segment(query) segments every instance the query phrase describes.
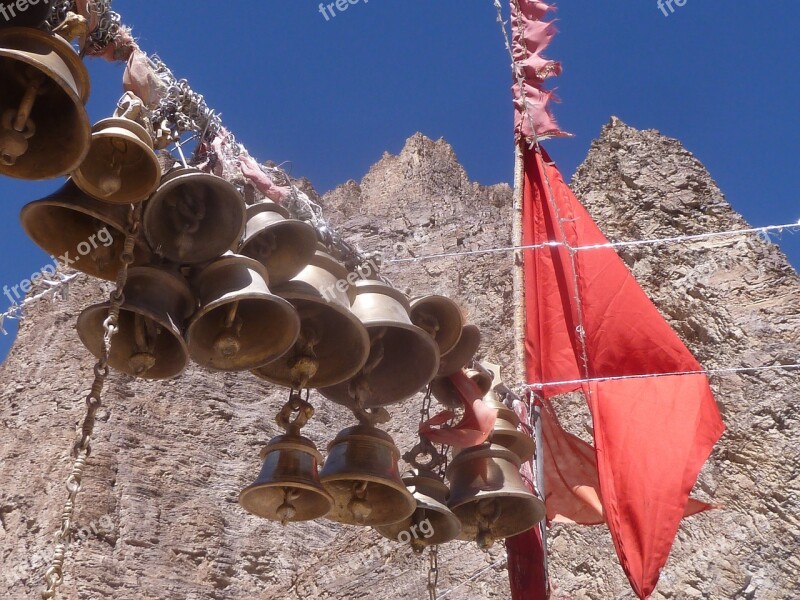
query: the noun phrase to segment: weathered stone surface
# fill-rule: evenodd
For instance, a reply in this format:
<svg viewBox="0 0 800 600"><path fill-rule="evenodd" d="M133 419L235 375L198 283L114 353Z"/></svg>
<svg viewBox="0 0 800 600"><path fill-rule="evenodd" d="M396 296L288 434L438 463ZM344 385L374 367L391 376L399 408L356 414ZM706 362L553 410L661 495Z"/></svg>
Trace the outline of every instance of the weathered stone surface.
<svg viewBox="0 0 800 600"><path fill-rule="evenodd" d="M322 521L283 528L247 515L237 504L238 491L257 477L259 448L277 433L273 418L286 393L247 374L213 374L194 368L173 382L147 383L116 374L110 379L78 510L78 525L95 529L69 551L64 599L410 598L424 598L427 562L372 532ZM726 508L685 521L656 598L798 598L798 414L793 405L800 395L800 374L776 372L715 378L715 385L729 430L700 479L698 495L726 504ZM511 255L498 254L398 263L390 260L510 245L511 190L504 184L486 187L471 183L448 144L415 135L398 156L385 155L359 183L352 180L323 197L331 223L366 250L382 250L386 259L385 274L399 287L418 293L443 293L457 299L485 334L481 354L508 365L506 380L520 381L513 369ZM16 345L0 371L0 481L0 594L11 599L36 598L65 495L63 484L71 463L67 453L80 420L93 362L76 337L74 323L80 308L105 296L108 287L81 276L65 304L37 305L23 325ZM624 257L655 302L707 367L797 362L800 282L777 248L756 239L732 239L625 251ZM745 223L731 210L705 169L675 141L612 121L575 177L575 188L611 239L654 237L737 227ZM551 533L552 575L562 597L602 599L632 597L604 528L555 527ZM441 549L440 593L452 600L509 597L501 547L487 554L460 542ZM314 394L317 413L306 431L322 449L351 420L346 411ZM394 408L390 432L403 450L413 445L419 398ZM563 402L562 415L569 428L585 435L586 412L580 402Z"/></svg>

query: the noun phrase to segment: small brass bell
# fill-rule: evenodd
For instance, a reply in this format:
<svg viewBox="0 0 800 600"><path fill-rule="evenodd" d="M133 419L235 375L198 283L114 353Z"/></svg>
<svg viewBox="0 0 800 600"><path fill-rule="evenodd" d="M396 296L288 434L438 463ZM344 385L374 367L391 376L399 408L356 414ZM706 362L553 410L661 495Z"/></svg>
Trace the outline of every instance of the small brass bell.
<svg viewBox="0 0 800 600"><path fill-rule="evenodd" d="M243 241L238 253L259 261L266 267L270 275L270 284L276 285L286 282L297 275L309 264L316 250L316 234L314 228L305 222L290 218L289 212L283 207L271 201L264 201L247 207L247 223Z"/></svg>
<svg viewBox="0 0 800 600"><path fill-rule="evenodd" d="M87 156L78 170L74 172L73 177L77 185L88 194L103 201L118 204L128 204L140 202L148 198L158 186L162 175L160 163L153 150L153 141L146 129L135 121L125 118L110 118L99 121L92 129L91 147Z"/></svg>
<svg viewBox="0 0 800 600"><path fill-rule="evenodd" d="M321 482L334 499L334 505L326 518L333 521L354 525L377 526L385 525L411 517L416 508L416 502L400 478L398 463L399 451L388 434L370 425L358 425L342 430L328 446L328 456L320 475Z"/></svg>
<svg viewBox="0 0 800 600"><path fill-rule="evenodd" d="M516 535L532 528L545 517L544 503L527 489L519 472L520 460L513 452L499 445L489 443L465 449L454 457L447 470L447 477L451 484L451 492L448 505L462 523L462 532L460 539L476 541L481 548L491 547L495 541Z"/></svg>
<svg viewBox="0 0 800 600"><path fill-rule="evenodd" d="M449 376L445 377L438 377L433 380L431 384L431 393L440 403L450 408L455 408L462 405L461 396ZM468 398L465 400L476 400L485 396L491 390L491 374L482 369L467 369L463 371L476 385L476 395L472 398Z"/></svg>
<svg viewBox="0 0 800 600"><path fill-rule="evenodd" d="M87 113L84 107L90 93L90 80L85 66L71 45L60 36L31 28L14 27L0 30L0 156L0 174L16 178L31 180L49 179L71 173L81 164L89 150L91 132Z"/></svg>
<svg viewBox="0 0 800 600"><path fill-rule="evenodd" d="M119 331L112 339L109 361L111 367L132 376L148 379L167 379L182 374L188 363L188 351L183 335L182 326L194 309L195 299L187 283L179 274L153 267L136 267L129 270L128 279L123 291L125 299L120 312L118 325ZM88 307L80 315L77 326L79 336L84 345L96 356L100 356L103 343L104 324L109 312L109 302Z"/></svg>
<svg viewBox="0 0 800 600"><path fill-rule="evenodd" d="M158 189L146 205L143 222L145 235L154 252L179 265L192 265L206 263L220 256L239 243L244 230L246 218L244 198L232 184L221 178L192 168L178 168L164 176Z"/></svg>
<svg viewBox="0 0 800 600"><path fill-rule="evenodd" d="M273 361L291 349L298 337L300 324L296 311L289 302L272 294L268 286L269 275L263 265L250 258L229 253L203 269L191 282L202 308L193 316L188 328L187 339L191 358L200 365L213 369L227 371L250 370Z"/></svg>
<svg viewBox="0 0 800 600"><path fill-rule="evenodd" d="M61 188L51 195L23 206L20 216L23 228L31 239L41 248L64 264L100 279L114 281L121 266L120 257L124 250L125 232L130 207L104 203L88 196L70 179ZM138 238L134 252L135 266L150 262L151 254L144 241Z"/></svg>
<svg viewBox="0 0 800 600"><path fill-rule="evenodd" d="M369 336L365 327L349 308L356 291L347 281L348 273L344 266L321 249L316 251L308 266L292 280L274 288L275 293L290 302L296 308L301 320L300 336L293 349L281 358L252 372L257 376L268 381L290 388L320 387L339 383L353 377L365 364L370 351Z"/></svg>
<svg viewBox="0 0 800 600"><path fill-rule="evenodd" d="M428 546L443 544L457 538L461 530L460 521L446 505L449 489L434 473L423 469L414 469L405 474L402 481L412 493L418 507L411 516L398 522L387 525L375 527L376 531L386 538L404 543L409 543L417 553Z"/></svg>
<svg viewBox="0 0 800 600"><path fill-rule="evenodd" d="M439 350L433 338L420 328L412 323L409 315L410 307L406 295L381 281L363 280L356 283L357 295L352 310L367 328L370 334L371 347L369 359L362 370L352 379L336 386L328 387L319 390L325 397L351 408L358 406L364 408L380 407L403 401L418 392L432 380L439 366Z"/></svg>
<svg viewBox="0 0 800 600"><path fill-rule="evenodd" d="M481 341L481 337L480 330L474 325L469 324L463 327L460 337L455 347L441 357L438 373L438 377L445 377L454 374L470 363L477 352Z"/></svg>
<svg viewBox="0 0 800 600"><path fill-rule="evenodd" d="M471 368L465 369L465 374L477 385L481 392L482 396L484 396L490 392L493 386L494 377L494 373L493 373L476 362Z"/></svg>
<svg viewBox="0 0 800 600"><path fill-rule="evenodd" d="M284 423L280 419L287 411L287 403L277 421L285 426L287 433L271 440L261 453L263 464L259 477L253 484L241 492L239 499L241 505L249 512L257 516L283 523L313 520L327 515L333 504L333 499L323 487L319 481L318 464L323 460L313 442L299 433L300 428L313 413L310 405L301 401L299 409L311 413L292 424Z"/></svg>
<svg viewBox="0 0 800 600"><path fill-rule="evenodd" d="M429 333L436 341L442 356L453 349L461 338L464 321L460 308L454 301L446 297L437 295L430 295L411 300L410 316L413 323Z"/></svg>
<svg viewBox="0 0 800 600"><path fill-rule="evenodd" d="M484 398L484 403L489 407L497 410L497 419L490 439L492 443L500 445L508 449L518 456L521 462L525 463L532 459L535 453L535 442L533 437L518 429L520 422L519 418L514 411L506 406L494 391L490 391Z"/></svg>

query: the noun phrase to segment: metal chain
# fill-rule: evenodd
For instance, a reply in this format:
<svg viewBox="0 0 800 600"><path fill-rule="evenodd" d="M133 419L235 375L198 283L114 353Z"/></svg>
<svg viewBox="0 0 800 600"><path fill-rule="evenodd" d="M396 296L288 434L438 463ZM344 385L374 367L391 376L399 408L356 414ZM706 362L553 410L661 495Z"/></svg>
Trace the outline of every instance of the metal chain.
<svg viewBox="0 0 800 600"><path fill-rule="evenodd" d="M435 545L430 547L429 556L430 564L428 574L428 579L427 588L429 595L429 600L437 600L437 590L439 574L438 559L438 546Z"/></svg>
<svg viewBox="0 0 800 600"><path fill-rule="evenodd" d="M94 379L90 391L85 400L87 411L81 427L81 436L73 447L72 455L75 459L71 472L66 481L68 497L61 514L61 526L58 533L52 561L44 576L46 587L40 596L44 600L49 600L56 597L58 589L63 583L63 571L67 550L72 538L72 532L77 495L82 490L82 479L87 460L91 453L91 440L94 430L97 412L102 405L102 392L109 373L108 363L112 338L117 333L120 310L124 300L123 290L127 281L128 269L134 261L134 247L140 225L141 213L141 204L132 207L129 214L123 251L120 257L121 265L118 273L115 290L110 294L110 303L109 314L103 325L104 332L100 358L94 366Z"/></svg>

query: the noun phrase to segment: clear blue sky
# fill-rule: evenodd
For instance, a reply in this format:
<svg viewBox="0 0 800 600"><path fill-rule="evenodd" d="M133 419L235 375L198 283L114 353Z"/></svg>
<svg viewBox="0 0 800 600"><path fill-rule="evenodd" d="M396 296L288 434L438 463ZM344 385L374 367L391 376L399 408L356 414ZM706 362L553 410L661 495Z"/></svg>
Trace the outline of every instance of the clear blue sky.
<svg viewBox="0 0 800 600"><path fill-rule="evenodd" d="M258 159L290 162L293 174L308 176L321 192L352 178L359 180L384 151L397 152L415 131L449 140L472 179L487 184L512 180L512 123L509 64L490 0L363 0L328 21L318 11L319 3L306 0L237 1L181 0L163 1L114 0L114 7L133 28L144 50L157 53L223 114L223 121ZM568 177L584 157L593 138L612 114L639 128L655 128L682 141L708 167L732 204L754 225L792 222L800 218L799 133L800 59L800 4L784 0L756 4L718 0L691 0L666 18L653 0L619 1L561 0L558 13L560 33L548 54L564 62L565 74L555 82L563 103L554 107L561 126L577 135L573 139L550 142L548 147ZM56 189L60 182L31 183L0 179L0 190L7 217L0 221L0 285L14 285L42 267L48 259L22 234L17 215L24 203ZM93 92L89 107L93 121L110 114L121 91L122 66L90 62ZM780 244L800 267L800 235L785 235ZM11 339L0 337L0 356L4 356ZM3 311L9 301L0 295Z"/></svg>

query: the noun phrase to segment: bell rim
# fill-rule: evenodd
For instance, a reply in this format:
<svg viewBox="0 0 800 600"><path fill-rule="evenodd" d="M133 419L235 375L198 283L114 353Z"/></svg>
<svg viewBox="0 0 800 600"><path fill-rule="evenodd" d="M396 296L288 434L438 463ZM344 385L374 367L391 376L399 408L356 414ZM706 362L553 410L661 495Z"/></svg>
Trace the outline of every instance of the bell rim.
<svg viewBox="0 0 800 600"><path fill-rule="evenodd" d="M249 220L244 232L242 241L238 244L237 253L247 256L265 266L271 277L274 284L279 285L292 279L308 266L315 252L313 245L305 243L315 239L316 235L313 228L310 224L294 219L284 219L271 223L262 229L248 234ZM298 246L303 252L291 252L291 267L276 275L277 269L270 267L267 261L262 262L253 256L246 254L248 246L263 234L274 230L272 229L285 231L285 235L299 241Z"/></svg>
<svg viewBox="0 0 800 600"><path fill-rule="evenodd" d="M299 488L316 494L329 502L327 512L321 513L314 511L306 515L314 515L301 519L290 518L288 522L299 522L315 520L320 518L324 518L332 509L334 505L334 499L322 485L316 486L303 481L292 481L290 486L282 485L281 482L254 483L240 491L238 499L239 504L246 512L257 517L273 521L279 521L279 519L273 518L269 515L260 513L249 509L246 504L246 498L252 494L259 491L279 487L288 487Z"/></svg>
<svg viewBox="0 0 800 600"><path fill-rule="evenodd" d="M86 161L72 173L72 178L80 190L98 201L109 204L126 206L147 200L158 188L162 177L162 168L154 152L152 139L148 132L139 124L126 119L112 117L97 122L92 128L89 151L87 157L91 152L92 146L96 140L118 137L114 135L115 131L127 133L135 137L128 140L153 159L149 163L154 167L153 182L146 192L140 192L135 194L125 193L121 190L105 197L100 194L97 188L84 173L82 168ZM119 121L126 121L131 127L119 126Z"/></svg>
<svg viewBox="0 0 800 600"><path fill-rule="evenodd" d="M424 538L415 537L422 545L427 546L443 544L458 539L462 531L462 523L452 510L445 505L435 501L435 499L429 499L423 495L419 495L424 501L433 500L430 508L424 506L420 506L420 499L414 494L415 500L417 500L417 509L434 512L441 518L448 522L447 524L455 530L452 536L446 535L442 537L437 537L437 532L447 529L440 526L433 526L434 534L429 538ZM401 527L400 532L407 531L416 524L413 523L414 512L410 516L391 524L372 526L376 531L385 538L399 543L403 543L396 537L400 534L393 535L389 532L389 528L400 525ZM425 520L430 520L430 516L426 516Z"/></svg>
<svg viewBox="0 0 800 600"><path fill-rule="evenodd" d="M302 297L298 294L276 295L291 303L298 310L292 300L301 300L320 303L333 310L346 319L354 326L354 331L358 330L358 334L362 339L362 354L358 361L354 361L349 370L345 372L346 378L339 374L335 378L331 377L327 380L320 381L316 374L308 381L308 387L317 389L330 387L341 384L353 378L363 368L369 357L370 348L369 333L357 317L350 310L336 304L326 302L321 298ZM260 371L270 366L270 364L251 370L251 373L260 379L284 387L293 387L292 381L282 379ZM335 380L335 383L327 383ZM283 358L279 357L276 361Z"/></svg>
<svg viewBox="0 0 800 600"><path fill-rule="evenodd" d="M223 178L193 167L185 167L181 166L164 173L155 192L145 206L142 221L144 235L153 253L164 257L177 264L188 265L201 265L213 262L239 241L241 241L247 221L246 214L246 205L243 197L233 184ZM241 220L234 239L223 248L223 244L219 244L221 251L207 252L189 260L157 251L157 246L152 237L152 227L155 223L153 214L158 206L154 201L157 197L172 191L183 183L185 179L191 178L196 180L201 177L219 186L227 187L230 194L215 194L215 198L224 198L226 205L234 204L228 199L236 197L236 205L241 207Z"/></svg>
<svg viewBox="0 0 800 600"><path fill-rule="evenodd" d="M389 401L374 400L366 403L364 407L374 408L390 406L404 402L418 393L435 378L439 363L438 346L433 338L416 325L402 323L395 321L382 321L368 324L362 322L367 329L382 327L394 328L415 333L418 339L426 349L432 352L435 359L431 361L430 372L425 375L425 381L417 388ZM349 379L334 385L321 387L318 391L326 398L336 403L350 408L354 407L354 398L342 387ZM422 347L416 347L416 354L421 355Z"/></svg>
<svg viewBox="0 0 800 600"><path fill-rule="evenodd" d="M497 537L503 539L524 533L535 527L545 519L547 515L545 502L532 492L527 494L519 493L506 493L497 498L512 498L516 500L521 500L527 505L523 508L530 510L534 521L531 525L526 525L524 529L518 527L514 528L505 528L509 532ZM474 523L472 519L468 520L459 516L458 510L468 504L477 502L486 497L474 497L456 506L450 507L453 512L459 520L462 526L458 539L466 541L474 541L479 528ZM495 528L490 528L491 533L500 533Z"/></svg>
<svg viewBox="0 0 800 600"><path fill-rule="evenodd" d="M456 367L450 362L444 362L454 360L448 357L449 354L454 353L459 349L458 344L448 353L443 354L440 359L440 366L438 372L438 376L445 377L452 375L464 368L475 355L480 347L482 337L479 328L472 324L466 324L462 330L462 334L459 343L463 340L468 343L467 349L472 351L467 359ZM477 337L471 339L464 336L473 335ZM466 333L467 329L474 333Z"/></svg>
<svg viewBox="0 0 800 600"><path fill-rule="evenodd" d="M54 33L49 33L37 28L23 27L9 27L0 29L0 57L11 57L17 59L26 56L24 52L18 51L3 45L4 38L20 35L27 38L38 38L38 41L50 46L69 70L78 89L72 92L85 108L91 93L91 79L85 65L71 44L59 35ZM68 83L61 76L51 77L58 80L59 84L64 83L71 89ZM35 67L35 64L26 60L22 61ZM58 86L64 88L63 84Z"/></svg>
<svg viewBox="0 0 800 600"><path fill-rule="evenodd" d="M409 299L407 295L393 286L381 280L369 279L361 279L355 282L356 295L376 294L386 296L396 301L402 305L409 317L409 324L411 321L410 313L411 307ZM426 335L424 331L419 328Z"/></svg>
<svg viewBox="0 0 800 600"><path fill-rule="evenodd" d="M181 352L181 367L179 371L167 375L155 377L131 373L126 369L117 368L112 366L116 370L136 378L148 380L166 380L173 379L181 375L188 367L190 359L187 345L179 327L170 320L166 321L151 311L129 305L120 308L120 312L124 311L144 316L158 321L159 325L166 325L166 328L177 342ZM95 340L89 340L80 324L84 323L98 312L108 313L110 306L109 301L87 306L78 317L77 327L79 338L85 347L95 356L99 358L99 354L94 351Z"/></svg>
<svg viewBox="0 0 800 600"><path fill-rule="evenodd" d="M410 300L410 309L409 316L414 323L414 314L416 309L430 302L436 301L438 302L445 301L459 316L461 321L461 325L458 329L458 335L454 336L454 340L446 347L440 347L440 357L455 348L461 338L465 324L464 321L464 316L460 306L451 298L440 294L430 294L428 295L415 297ZM440 342L437 339L437 344Z"/></svg>
<svg viewBox="0 0 800 600"><path fill-rule="evenodd" d="M76 212L87 217L96 219L112 230L112 239L125 239L124 227L126 209L120 205L115 205L104 203L85 193L70 179L60 188L49 196L29 202L20 209L20 223L27 236L38 246L50 255L59 254L59 250L53 250L44 244L45 236L39 236L32 226L41 221L42 215L37 215L35 211L54 209ZM152 254L148 246L137 236L135 240L135 266L141 266L152 259ZM103 270L75 267L78 271L105 281L115 281L118 267L108 269L109 273L103 276ZM96 206L92 207L83 206L68 199L57 199L69 195L73 189L82 194L85 200ZM109 214L109 211L119 212L119 215ZM105 213L99 210L104 209Z"/></svg>
<svg viewBox="0 0 800 600"><path fill-rule="evenodd" d="M405 507L403 511L398 514L406 514L400 521L411 516L416 509L416 502L413 496L404 485L393 482L387 479L383 479L376 476L366 475L358 479L344 476L335 478L323 479L321 472L320 475L320 481L324 487L328 484L335 484L344 481L350 481L354 483L360 481L365 481L382 485L388 487L398 493L397 497L402 499ZM353 518L347 518L345 514L340 515L336 512L337 506L336 502L337 496L329 491L334 500L334 504L325 518L334 522L345 524L358 525L362 525L372 527L392 524L388 521L383 520L373 523L366 521L362 523ZM394 519L394 516L386 519Z"/></svg>

